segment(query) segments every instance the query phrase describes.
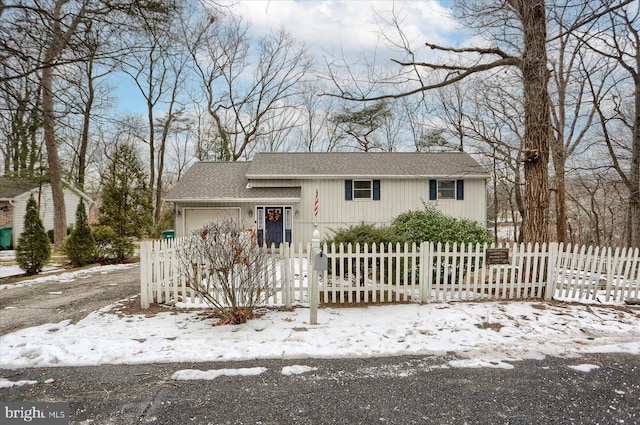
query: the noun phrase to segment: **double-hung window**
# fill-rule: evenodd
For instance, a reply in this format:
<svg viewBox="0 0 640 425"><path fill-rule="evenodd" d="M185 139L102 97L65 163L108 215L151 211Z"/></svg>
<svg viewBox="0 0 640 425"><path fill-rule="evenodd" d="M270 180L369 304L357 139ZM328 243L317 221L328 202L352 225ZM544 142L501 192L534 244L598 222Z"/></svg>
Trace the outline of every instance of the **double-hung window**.
<svg viewBox="0 0 640 425"><path fill-rule="evenodd" d="M445 179L441 180L429 180L429 200L464 200L464 180L454 180Z"/></svg>
<svg viewBox="0 0 640 425"><path fill-rule="evenodd" d="M372 180L353 180L353 199L372 199Z"/></svg>
<svg viewBox="0 0 640 425"><path fill-rule="evenodd" d="M349 201L356 200L371 200L376 201L380 200L380 180L375 179L373 180L345 180L345 200Z"/></svg>
<svg viewBox="0 0 640 425"><path fill-rule="evenodd" d="M437 183L438 187L437 190L438 196L437 194L438 199L456 199L456 184L455 180L438 180Z"/></svg>

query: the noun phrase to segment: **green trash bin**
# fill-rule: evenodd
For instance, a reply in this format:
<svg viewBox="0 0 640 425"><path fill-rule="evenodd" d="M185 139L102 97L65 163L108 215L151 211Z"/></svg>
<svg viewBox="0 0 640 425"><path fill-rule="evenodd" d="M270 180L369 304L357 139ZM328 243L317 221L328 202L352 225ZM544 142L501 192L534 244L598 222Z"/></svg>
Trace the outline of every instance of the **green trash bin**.
<svg viewBox="0 0 640 425"><path fill-rule="evenodd" d="M173 230L166 230L162 232L162 235L163 239L167 240L170 239L174 239L175 237L175 231Z"/></svg>
<svg viewBox="0 0 640 425"><path fill-rule="evenodd" d="M11 244L11 239L12 227L0 227L0 249L7 249L11 248L12 242Z"/></svg>

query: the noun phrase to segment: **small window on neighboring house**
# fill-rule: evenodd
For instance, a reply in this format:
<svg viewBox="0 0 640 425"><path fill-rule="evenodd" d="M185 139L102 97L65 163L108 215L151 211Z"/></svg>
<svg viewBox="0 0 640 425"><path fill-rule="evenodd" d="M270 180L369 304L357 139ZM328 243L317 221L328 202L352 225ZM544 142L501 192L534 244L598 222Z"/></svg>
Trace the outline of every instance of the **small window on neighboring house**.
<svg viewBox="0 0 640 425"><path fill-rule="evenodd" d="M456 199L455 193L456 185L456 180L438 180L438 199Z"/></svg>

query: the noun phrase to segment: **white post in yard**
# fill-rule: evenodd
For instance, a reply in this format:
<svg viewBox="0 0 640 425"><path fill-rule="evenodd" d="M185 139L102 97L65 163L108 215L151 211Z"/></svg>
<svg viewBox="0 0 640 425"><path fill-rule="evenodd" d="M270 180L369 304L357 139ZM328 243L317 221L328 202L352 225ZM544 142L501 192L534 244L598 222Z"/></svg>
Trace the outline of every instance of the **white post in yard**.
<svg viewBox="0 0 640 425"><path fill-rule="evenodd" d="M146 309L150 308L149 291L148 285L149 286L147 270L147 265L149 261L148 255L150 255L148 251L148 242L143 240L140 244L140 250L139 254L140 260L140 273L141 295L141 301L140 299L142 309Z"/></svg>
<svg viewBox="0 0 640 425"><path fill-rule="evenodd" d="M313 259L310 254L310 264L307 265L308 271L311 269L311 279L309 291L310 311L310 325L318 325L317 321L318 297L318 282L319 272L315 268L313 264ZM317 228L313 230L312 245L312 253L314 248L320 249L320 234Z"/></svg>

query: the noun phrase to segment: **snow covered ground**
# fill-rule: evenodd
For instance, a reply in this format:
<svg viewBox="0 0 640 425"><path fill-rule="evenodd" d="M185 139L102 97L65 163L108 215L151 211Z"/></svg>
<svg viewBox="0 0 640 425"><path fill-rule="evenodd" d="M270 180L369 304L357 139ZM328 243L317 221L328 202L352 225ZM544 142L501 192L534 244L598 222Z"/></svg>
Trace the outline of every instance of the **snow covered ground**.
<svg viewBox="0 0 640 425"><path fill-rule="evenodd" d="M213 326L216 319L207 318L203 310L190 308L168 308L149 317L144 314L125 315L118 304L94 312L76 324L65 321L25 329L0 337L0 367L5 368L170 362L188 362L242 360L266 358L326 358L434 354L454 352L460 357L452 366L471 367L512 367L507 361L554 356L578 356L583 353L601 353L616 352L640 355L640 310L622 310L591 305L527 302L485 302L473 303L452 302L446 303L390 305L355 308L321 308L318 313L318 325L309 325L309 308L298 308L292 311L266 310L263 316L242 325Z"/></svg>
<svg viewBox="0 0 640 425"><path fill-rule="evenodd" d="M15 264L15 250L0 250L0 278L9 277L23 274L25 271ZM62 265L57 262L58 258L52 258L52 262L42 270L41 274L45 274L61 270L63 269ZM4 285L0 285L0 289L2 289Z"/></svg>
<svg viewBox="0 0 640 425"><path fill-rule="evenodd" d="M509 362L525 359L538 359L548 356L578 356L584 353L627 353L640 355L640 309L606 307L597 305L531 302L458 302L338 308L321 308L318 312L318 325L309 325L309 308L298 308L292 311L265 310L263 315L242 325L214 326L217 320L207 317L206 310L185 303L151 314L127 314L124 301L94 312L76 324L64 321L21 330L0 337L0 368L71 366L165 362L187 362L245 360L267 358L331 358L456 353L459 359L448 363L448 367L513 367ZM72 272L38 278L18 284L32 285L59 279L72 279ZM211 379L227 372L205 373ZM175 379L194 379L188 373ZM0 385L18 385L4 380ZM286 373L301 373L305 371L290 370ZM118 267L105 267L102 273Z"/></svg>

